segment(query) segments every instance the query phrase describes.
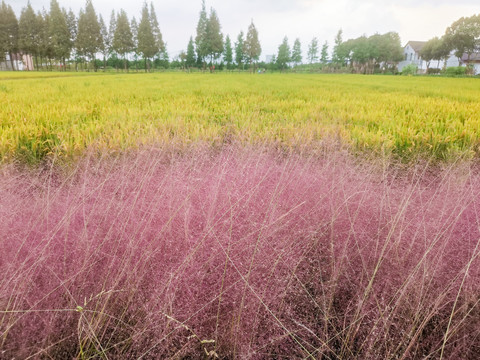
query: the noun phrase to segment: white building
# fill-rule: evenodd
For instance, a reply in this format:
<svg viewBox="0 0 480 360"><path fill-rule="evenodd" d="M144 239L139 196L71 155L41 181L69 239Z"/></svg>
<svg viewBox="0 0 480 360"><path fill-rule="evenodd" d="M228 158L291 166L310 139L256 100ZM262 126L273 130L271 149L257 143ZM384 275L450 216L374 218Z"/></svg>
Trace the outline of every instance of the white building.
<svg viewBox="0 0 480 360"><path fill-rule="evenodd" d="M420 53L426 42L424 41L409 41L404 48L404 60L398 64L398 70L401 71L406 66L412 64L418 67L418 73L425 73L427 70L427 62L421 58ZM466 53L460 60L452 52L447 60L436 60L432 60L430 63L429 68L436 68L441 69L451 67L465 66L469 64L474 67L474 74L480 74L480 54L471 54L470 59Z"/></svg>

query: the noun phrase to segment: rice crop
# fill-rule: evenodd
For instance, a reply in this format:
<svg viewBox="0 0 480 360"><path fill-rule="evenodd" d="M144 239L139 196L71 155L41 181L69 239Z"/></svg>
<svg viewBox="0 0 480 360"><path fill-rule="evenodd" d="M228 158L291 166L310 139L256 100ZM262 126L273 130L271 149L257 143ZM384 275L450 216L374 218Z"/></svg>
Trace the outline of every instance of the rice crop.
<svg viewBox="0 0 480 360"><path fill-rule="evenodd" d="M287 149L301 147L320 148L325 141L335 142L355 153L373 153L382 156L393 156L407 161L420 157L452 160L459 156L477 157L479 153L479 137L480 89L477 79L452 79L428 77L404 77L298 74L264 74L260 75L229 73L207 74L163 73L152 74L36 73L4 73L0 81L0 159L4 164L14 161L37 163L49 158L68 159L78 158L90 150L104 153L120 152L154 144L174 144L183 148L201 142L216 146L234 142L245 144L269 144Z"/></svg>
<svg viewBox="0 0 480 360"><path fill-rule="evenodd" d="M377 163L360 163L344 152L298 154L251 146L225 146L220 149L198 147L181 152L167 148L105 157L87 156L68 171L54 166L20 171L13 166L3 165L0 178L0 358L154 359L165 358L325 359L478 359L480 355L480 231L479 227L480 177L472 164L449 165L434 173L418 163L403 171Z"/></svg>

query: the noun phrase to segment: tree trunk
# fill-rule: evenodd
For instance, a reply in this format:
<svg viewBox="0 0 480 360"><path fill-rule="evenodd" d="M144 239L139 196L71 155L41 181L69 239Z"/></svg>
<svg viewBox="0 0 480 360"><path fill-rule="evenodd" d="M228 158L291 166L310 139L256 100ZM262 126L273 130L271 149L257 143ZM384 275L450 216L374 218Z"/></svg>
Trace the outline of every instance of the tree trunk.
<svg viewBox="0 0 480 360"><path fill-rule="evenodd" d="M9 53L10 57L10 59L12 71L15 71L14 61L13 60L13 54L11 53Z"/></svg>

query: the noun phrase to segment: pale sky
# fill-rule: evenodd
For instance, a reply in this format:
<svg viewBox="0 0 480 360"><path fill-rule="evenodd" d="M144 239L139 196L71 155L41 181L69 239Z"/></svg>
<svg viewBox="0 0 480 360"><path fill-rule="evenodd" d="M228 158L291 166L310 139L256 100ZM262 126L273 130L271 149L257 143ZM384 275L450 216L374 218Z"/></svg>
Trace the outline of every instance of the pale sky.
<svg viewBox="0 0 480 360"><path fill-rule="evenodd" d="M206 0L207 13L212 6L217 12L224 36L229 34L233 44L240 31L246 32L252 19L258 31L262 49L261 61L267 55L276 54L284 36L288 36L290 47L296 37L300 38L303 52L306 53L309 41L316 36L321 44L328 40L330 52L336 34L341 27L344 40L364 35L369 36L377 32L382 34L391 31L399 32L403 45L410 40L427 40L435 36L441 36L452 22L463 16L470 16L480 13L480 0L310 0ZM201 0L154 0L153 2L170 58L175 57L181 50L185 50L190 36L195 37L195 30L201 8ZM108 27L111 11L124 9L130 17L134 16L139 20L143 1L119 0L114 1L100 0L93 0L93 4L98 14L102 14ZM74 1L58 0L61 7L70 8L77 14L85 5L85 1ZM27 4L27 0L5 0L19 16L21 9ZM49 10L50 0L30 0L35 12L44 7Z"/></svg>

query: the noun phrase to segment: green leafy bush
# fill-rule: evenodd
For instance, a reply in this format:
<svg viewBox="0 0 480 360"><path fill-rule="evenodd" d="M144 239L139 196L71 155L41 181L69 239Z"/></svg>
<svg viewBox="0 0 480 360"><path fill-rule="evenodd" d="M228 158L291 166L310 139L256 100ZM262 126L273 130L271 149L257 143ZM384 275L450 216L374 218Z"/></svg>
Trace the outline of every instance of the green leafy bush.
<svg viewBox="0 0 480 360"><path fill-rule="evenodd" d="M402 69L402 75L416 75L418 68L417 66L413 64L410 64L406 66Z"/></svg>
<svg viewBox="0 0 480 360"><path fill-rule="evenodd" d="M449 76L464 76L466 73L466 68L461 66L457 66L459 67L449 67L445 70L444 75Z"/></svg>

